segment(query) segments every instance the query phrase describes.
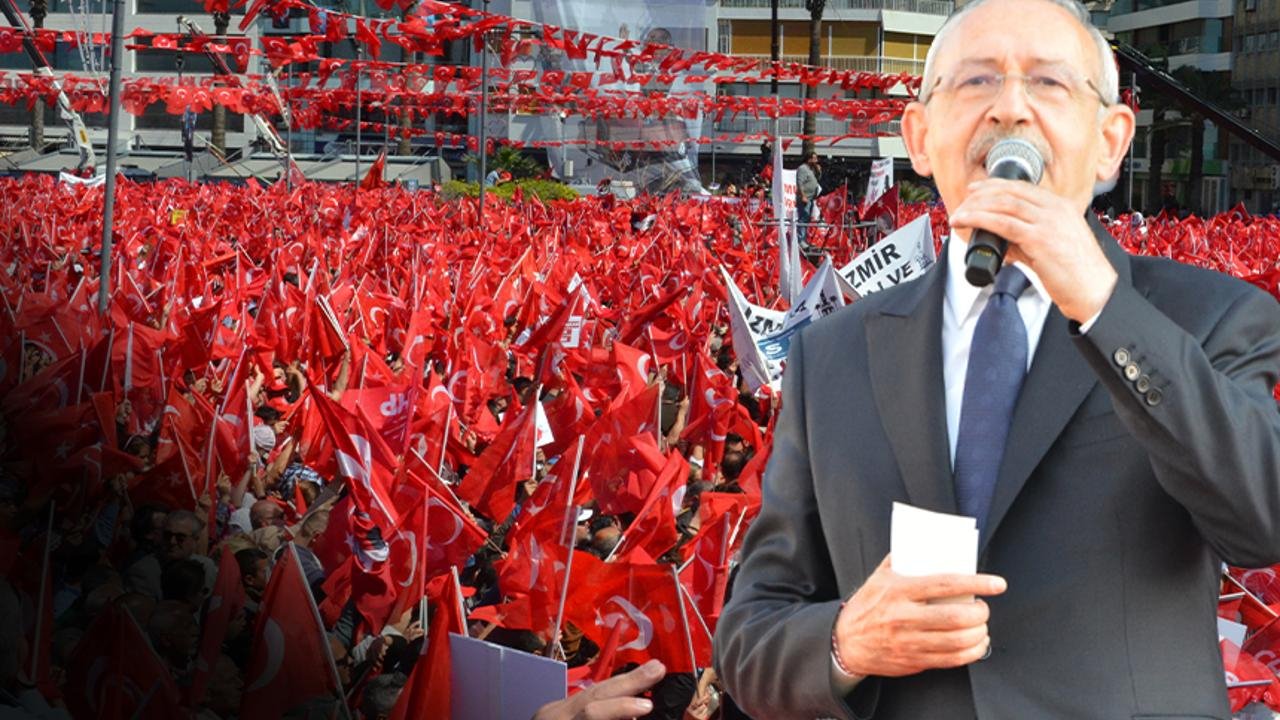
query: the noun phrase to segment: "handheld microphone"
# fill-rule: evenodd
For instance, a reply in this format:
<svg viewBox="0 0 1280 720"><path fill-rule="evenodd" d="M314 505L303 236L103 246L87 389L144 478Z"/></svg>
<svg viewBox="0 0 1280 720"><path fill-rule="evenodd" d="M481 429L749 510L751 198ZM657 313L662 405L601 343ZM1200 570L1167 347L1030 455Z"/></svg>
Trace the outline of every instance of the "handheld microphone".
<svg viewBox="0 0 1280 720"><path fill-rule="evenodd" d="M1042 177L1044 164L1040 153L1036 147L1027 141L1016 138L1007 138L996 143L988 153L985 165L989 177L1022 181L1038 184ZM975 287L985 287L993 282L1003 263L1008 241L985 229L973 229L965 258L966 267L965 277Z"/></svg>

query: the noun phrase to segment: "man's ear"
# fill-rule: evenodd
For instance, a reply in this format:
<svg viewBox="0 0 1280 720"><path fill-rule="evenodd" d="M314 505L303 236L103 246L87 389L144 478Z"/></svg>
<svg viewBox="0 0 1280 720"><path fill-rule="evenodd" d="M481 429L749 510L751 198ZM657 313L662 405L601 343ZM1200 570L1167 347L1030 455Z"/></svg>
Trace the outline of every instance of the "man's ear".
<svg viewBox="0 0 1280 720"><path fill-rule="evenodd" d="M927 122L927 107L920 102L911 102L905 107L901 122L902 135L914 172L923 177L928 177L932 175L932 166L926 150Z"/></svg>
<svg viewBox="0 0 1280 720"><path fill-rule="evenodd" d="M1101 138L1100 152L1095 170L1096 179L1101 182L1115 177L1129 150L1135 131L1135 117L1131 108L1123 104L1118 104L1107 108L1100 122L1099 131Z"/></svg>

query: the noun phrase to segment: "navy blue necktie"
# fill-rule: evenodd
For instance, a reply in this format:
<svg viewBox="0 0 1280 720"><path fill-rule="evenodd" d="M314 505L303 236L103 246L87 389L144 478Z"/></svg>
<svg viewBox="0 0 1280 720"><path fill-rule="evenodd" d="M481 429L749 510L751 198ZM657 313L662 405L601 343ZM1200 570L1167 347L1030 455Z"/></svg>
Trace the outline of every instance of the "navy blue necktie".
<svg viewBox="0 0 1280 720"><path fill-rule="evenodd" d="M979 531L984 530L1018 395L1026 374L1028 347L1026 328L1017 308L1017 298L1030 286L1027 277L1015 267L1005 266L996 277L993 293L978 320L971 345L962 402L954 465L955 490L960 514L976 518Z"/></svg>

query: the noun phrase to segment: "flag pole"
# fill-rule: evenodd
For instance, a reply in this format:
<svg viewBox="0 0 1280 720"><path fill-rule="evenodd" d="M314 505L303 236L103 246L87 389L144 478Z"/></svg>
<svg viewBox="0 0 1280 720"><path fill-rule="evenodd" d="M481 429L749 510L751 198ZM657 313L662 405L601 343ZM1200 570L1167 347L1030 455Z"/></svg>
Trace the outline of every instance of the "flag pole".
<svg viewBox="0 0 1280 720"><path fill-rule="evenodd" d="M102 242L100 254L100 281L98 311L101 316L107 315L111 292L110 271L112 264L112 248L116 186L117 150L121 109L121 60L123 56L124 20L126 10L124 0L113 0L111 54L109 74L109 85L107 157L102 225Z"/></svg>
<svg viewBox="0 0 1280 720"><path fill-rule="evenodd" d="M51 500L50 505L45 537L45 544L42 561L41 580L39 590L40 596L37 606L36 624L30 669L29 680L34 683L41 679L37 677L39 670L41 643L45 613L46 591L49 581L50 562L52 546L52 531L56 504L56 500Z"/></svg>
<svg viewBox="0 0 1280 720"><path fill-rule="evenodd" d="M553 648L560 648L560 634L563 622L563 615L569 587L574 553L573 541L574 535L570 535L567 559L565 569L565 580L561 590L552 637ZM579 506L572 504L575 496L581 459L586 436L580 435L574 461L574 467L571 475L568 502L568 507L575 521ZM563 650L561 649L560 654L563 658Z"/></svg>
<svg viewBox="0 0 1280 720"><path fill-rule="evenodd" d="M689 622L685 606L684 588L680 582L677 572L674 566L669 566L671 577L677 590L677 598L679 602L681 620L684 632L690 660L694 675L698 674L697 660L694 652Z"/></svg>
<svg viewBox="0 0 1280 720"><path fill-rule="evenodd" d="M470 637L467 622L467 616L465 608L465 602L461 592L461 586L457 566L454 565L450 567L453 583L453 589L454 601L456 602L462 627L462 635L465 637Z"/></svg>
<svg viewBox="0 0 1280 720"><path fill-rule="evenodd" d="M692 596L688 589L681 584L679 590L683 598L687 598L690 606L692 606L694 618L698 620L699 625L709 638L714 636L701 612L693 601Z"/></svg>
<svg viewBox="0 0 1280 720"><path fill-rule="evenodd" d="M324 625L319 614L313 595L309 586L304 582L308 603L308 607L317 627L322 629L321 644L324 652L324 656L333 682L338 691L338 696L342 710L342 716L350 720L351 716L345 701L345 694L340 677L337 672L336 665L328 640L328 636L323 632ZM287 544L292 561L301 570L301 563L296 551L296 546L292 541Z"/></svg>

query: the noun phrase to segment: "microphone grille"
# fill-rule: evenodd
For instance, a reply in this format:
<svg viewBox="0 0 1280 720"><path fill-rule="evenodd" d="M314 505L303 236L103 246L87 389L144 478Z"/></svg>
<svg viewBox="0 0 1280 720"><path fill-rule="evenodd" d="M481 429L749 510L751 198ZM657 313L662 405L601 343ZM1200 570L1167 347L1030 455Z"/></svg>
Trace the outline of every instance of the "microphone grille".
<svg viewBox="0 0 1280 720"><path fill-rule="evenodd" d="M996 143L988 153L986 161L986 168L988 175L994 175L996 168L1005 163L1014 163L1022 169L1028 181L1034 184L1038 184L1042 178L1044 163L1039 150L1032 144L1024 140L1016 138L1006 138Z"/></svg>

